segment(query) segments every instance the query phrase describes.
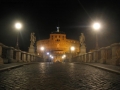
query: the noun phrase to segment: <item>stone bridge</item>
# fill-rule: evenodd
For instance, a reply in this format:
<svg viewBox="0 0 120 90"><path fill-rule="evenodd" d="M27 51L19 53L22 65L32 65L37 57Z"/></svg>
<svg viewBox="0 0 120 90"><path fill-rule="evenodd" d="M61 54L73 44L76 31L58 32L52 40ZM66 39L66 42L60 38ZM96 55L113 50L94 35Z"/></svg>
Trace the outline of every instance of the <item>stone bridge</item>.
<svg viewBox="0 0 120 90"><path fill-rule="evenodd" d="M89 52L78 56L72 58L72 60L65 60L68 62L78 62L91 63L89 62L95 63L93 62L98 63L100 63L114 65L120 65L120 43L115 43L109 46L100 48L100 49ZM0 43L0 63L7 63L22 62L33 62L37 61L39 62L44 60L40 57L40 56L32 54L29 53L24 51L18 50L12 47L5 46L4 44Z"/></svg>

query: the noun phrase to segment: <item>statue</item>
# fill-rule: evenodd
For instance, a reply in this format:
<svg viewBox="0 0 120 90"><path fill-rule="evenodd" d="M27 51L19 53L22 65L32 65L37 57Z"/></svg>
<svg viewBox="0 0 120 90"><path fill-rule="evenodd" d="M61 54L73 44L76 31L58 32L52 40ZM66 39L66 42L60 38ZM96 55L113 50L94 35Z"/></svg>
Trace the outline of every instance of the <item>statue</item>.
<svg viewBox="0 0 120 90"><path fill-rule="evenodd" d="M81 33L80 40L80 45L82 46L86 44L84 43L85 41L85 37L83 33Z"/></svg>
<svg viewBox="0 0 120 90"><path fill-rule="evenodd" d="M85 43L85 37L83 33L82 32L80 38L79 36L80 42L80 55L85 54L86 53L86 49L85 45L84 41Z"/></svg>
<svg viewBox="0 0 120 90"><path fill-rule="evenodd" d="M32 32L34 33L31 33L31 38L30 39L31 43L30 46L33 46L36 40L36 37L33 35L36 33Z"/></svg>

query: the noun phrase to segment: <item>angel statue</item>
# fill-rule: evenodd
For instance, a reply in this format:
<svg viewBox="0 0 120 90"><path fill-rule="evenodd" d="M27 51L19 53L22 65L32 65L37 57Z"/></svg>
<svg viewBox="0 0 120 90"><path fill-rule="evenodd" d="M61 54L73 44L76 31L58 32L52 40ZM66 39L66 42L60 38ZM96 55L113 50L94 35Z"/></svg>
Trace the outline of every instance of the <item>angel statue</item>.
<svg viewBox="0 0 120 90"><path fill-rule="evenodd" d="M80 44L81 46L85 45L84 41L85 43L85 37L83 33L81 33L81 35L79 39L80 39Z"/></svg>
<svg viewBox="0 0 120 90"><path fill-rule="evenodd" d="M30 39L31 43L30 46L33 46L36 40L36 37L33 35L36 33L32 32L34 33L31 33L31 38Z"/></svg>

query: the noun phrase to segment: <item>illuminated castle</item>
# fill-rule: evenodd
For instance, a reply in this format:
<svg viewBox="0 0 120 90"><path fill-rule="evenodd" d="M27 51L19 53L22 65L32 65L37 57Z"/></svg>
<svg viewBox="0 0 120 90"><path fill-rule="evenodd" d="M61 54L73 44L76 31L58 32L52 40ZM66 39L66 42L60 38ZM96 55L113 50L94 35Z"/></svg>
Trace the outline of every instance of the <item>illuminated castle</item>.
<svg viewBox="0 0 120 90"><path fill-rule="evenodd" d="M64 32L60 31L59 32L59 27L57 27L57 31L51 32L49 39L39 40L37 42L37 54L43 57L44 57L45 61L49 59L50 57L48 56L51 55L52 57L54 62L58 61L62 62L63 61L62 56L65 55L66 55L66 58L69 59L70 55L70 53L74 56L78 55L80 51L80 45L79 41L75 40L69 39L66 38L66 34ZM72 46L76 48L75 49L74 51L71 51L71 48ZM49 55L47 55L48 53Z"/></svg>

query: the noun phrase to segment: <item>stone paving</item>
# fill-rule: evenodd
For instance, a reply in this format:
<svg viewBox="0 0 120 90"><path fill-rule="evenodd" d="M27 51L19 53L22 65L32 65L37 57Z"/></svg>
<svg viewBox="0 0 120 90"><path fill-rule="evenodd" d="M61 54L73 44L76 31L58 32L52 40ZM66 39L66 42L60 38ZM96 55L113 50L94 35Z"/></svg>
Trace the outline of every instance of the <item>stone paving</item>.
<svg viewBox="0 0 120 90"><path fill-rule="evenodd" d="M35 64L25 65L22 67L12 69L8 71L0 72L0 90L120 90L120 75L113 73L109 72L99 69L83 64L67 63L33 63Z"/></svg>

